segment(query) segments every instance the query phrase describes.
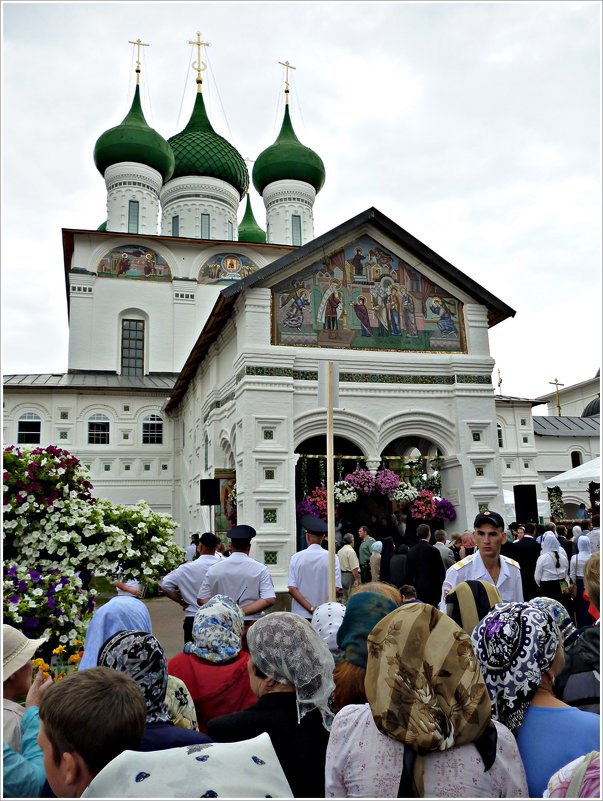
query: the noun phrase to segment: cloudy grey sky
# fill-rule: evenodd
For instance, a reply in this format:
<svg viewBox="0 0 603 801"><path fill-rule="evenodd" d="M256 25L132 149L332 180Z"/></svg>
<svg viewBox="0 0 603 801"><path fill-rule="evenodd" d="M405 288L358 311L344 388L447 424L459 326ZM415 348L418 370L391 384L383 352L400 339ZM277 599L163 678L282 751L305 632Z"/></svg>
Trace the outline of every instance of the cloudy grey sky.
<svg viewBox="0 0 603 801"><path fill-rule="evenodd" d="M143 106L148 122L167 138L184 128L196 93L189 41L198 29L212 45L205 56L204 91L213 126L245 156L253 158L274 140L282 117L283 61L292 62L292 117L299 139L322 155L327 179L315 205L315 235L322 234L372 205L516 310L516 317L491 329L491 350L503 378L502 393L532 398L548 392L554 378L567 385L594 377L601 360L601 6L600 2L400 3L359 2L75 3L3 3L2 75L2 285L3 373L62 372L67 368L68 331L60 228L96 229L106 217L104 180L93 165L93 147L100 133L123 120L133 93L133 39L150 43L143 51ZM253 190L252 201L258 223L265 225L262 200Z"/></svg>

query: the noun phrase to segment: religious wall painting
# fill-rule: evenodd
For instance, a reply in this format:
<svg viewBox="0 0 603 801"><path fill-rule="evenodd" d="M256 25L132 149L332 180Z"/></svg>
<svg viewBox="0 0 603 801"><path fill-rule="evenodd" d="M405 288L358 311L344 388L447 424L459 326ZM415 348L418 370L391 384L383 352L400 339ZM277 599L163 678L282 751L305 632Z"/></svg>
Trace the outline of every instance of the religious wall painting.
<svg viewBox="0 0 603 801"><path fill-rule="evenodd" d="M156 281L163 282L171 280L171 271L168 263L156 252L146 247L137 245L127 245L118 248L114 248L99 260L97 267L97 276L125 279L132 279Z"/></svg>
<svg viewBox="0 0 603 801"><path fill-rule="evenodd" d="M198 278L200 284L228 283L235 280L239 280L255 272L260 268L250 259L246 256L238 254L228 253L221 253L213 256L205 262L201 267Z"/></svg>
<svg viewBox="0 0 603 801"><path fill-rule="evenodd" d="M273 289L273 304L274 340L276 344L388 350L424 351L428 352L463 351L462 303L442 288L435 285L418 270L368 236L363 237L324 257L299 273L295 278L282 282Z"/></svg>

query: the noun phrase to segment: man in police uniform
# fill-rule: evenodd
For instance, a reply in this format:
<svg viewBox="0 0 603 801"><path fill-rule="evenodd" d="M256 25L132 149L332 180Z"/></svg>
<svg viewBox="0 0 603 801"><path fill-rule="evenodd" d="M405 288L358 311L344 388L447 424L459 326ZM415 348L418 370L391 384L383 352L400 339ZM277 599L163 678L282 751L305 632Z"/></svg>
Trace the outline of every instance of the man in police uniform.
<svg viewBox="0 0 603 801"><path fill-rule="evenodd" d="M475 553L456 563L447 570L442 589L442 598L438 608L446 614L446 594L460 583L469 580L486 580L497 587L503 601L523 601L523 596L520 567L516 561L501 554L501 547L506 539L504 521L498 513L491 511L485 511L478 514L474 522L474 533L477 549Z"/></svg>
<svg viewBox="0 0 603 801"><path fill-rule="evenodd" d="M306 533L307 548L294 554L290 561L288 576L288 589L292 599L291 612L310 620L317 606L329 601L329 552L322 547L322 543L327 531L327 525L322 519L308 515L304 515L300 522ZM337 591L341 593L341 573L339 559L335 554L335 586Z"/></svg>
<svg viewBox="0 0 603 801"><path fill-rule="evenodd" d="M226 595L235 601L242 609L246 622L252 622L276 602L276 595L271 575L267 567L249 556L252 538L256 536L256 530L249 525L237 525L229 530L228 536L231 541L231 556L213 565L207 572L198 592L198 604L203 605L216 594Z"/></svg>

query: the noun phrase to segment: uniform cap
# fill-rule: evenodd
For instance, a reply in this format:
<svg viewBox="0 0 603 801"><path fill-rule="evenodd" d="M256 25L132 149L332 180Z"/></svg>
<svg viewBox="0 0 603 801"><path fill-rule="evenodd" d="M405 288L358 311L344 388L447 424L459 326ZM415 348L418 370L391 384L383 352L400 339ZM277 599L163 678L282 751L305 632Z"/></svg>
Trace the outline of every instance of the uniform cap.
<svg viewBox="0 0 603 801"><path fill-rule="evenodd" d="M474 520L474 528L477 528L484 523L490 523L500 529L504 530L505 526L503 518L497 513L493 511L488 510L479 513Z"/></svg>
<svg viewBox="0 0 603 801"><path fill-rule="evenodd" d="M248 525L243 524L232 527L227 533L228 538L233 539L251 539L256 536L256 530L252 527Z"/></svg>
<svg viewBox="0 0 603 801"><path fill-rule="evenodd" d="M309 515L304 515L300 521L301 525L308 533L315 534L325 534L328 530L327 524L322 519Z"/></svg>

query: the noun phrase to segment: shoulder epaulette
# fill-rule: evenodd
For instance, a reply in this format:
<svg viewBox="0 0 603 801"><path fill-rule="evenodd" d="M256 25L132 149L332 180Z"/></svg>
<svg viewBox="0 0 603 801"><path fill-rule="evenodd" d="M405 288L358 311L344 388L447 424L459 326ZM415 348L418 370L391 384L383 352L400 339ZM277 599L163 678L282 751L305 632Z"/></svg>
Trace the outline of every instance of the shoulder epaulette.
<svg viewBox="0 0 603 801"><path fill-rule="evenodd" d="M516 561L511 558L501 554L500 556L503 560L512 565L518 568L520 568L520 564Z"/></svg>
<svg viewBox="0 0 603 801"><path fill-rule="evenodd" d="M462 567L466 566L472 562L474 558L475 554L471 554L460 561L455 563L452 567L456 570L460 570Z"/></svg>

